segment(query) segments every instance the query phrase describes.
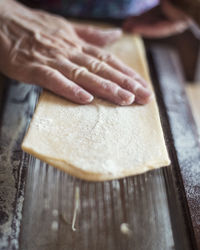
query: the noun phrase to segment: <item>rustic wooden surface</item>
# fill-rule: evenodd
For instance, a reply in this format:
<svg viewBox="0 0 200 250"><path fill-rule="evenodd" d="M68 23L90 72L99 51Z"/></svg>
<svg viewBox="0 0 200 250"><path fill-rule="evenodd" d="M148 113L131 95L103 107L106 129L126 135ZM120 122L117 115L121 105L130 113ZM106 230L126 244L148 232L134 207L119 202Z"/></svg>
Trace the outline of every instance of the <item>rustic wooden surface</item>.
<svg viewBox="0 0 200 250"><path fill-rule="evenodd" d="M27 123L34 110L32 99L35 99L36 93L33 86L16 83L2 77L1 82L0 94L1 111L0 115L1 119L0 128L0 249L12 249L18 249L18 240L20 229L20 224L24 195L24 188L27 163L23 157L22 159L22 152L20 147Z"/></svg>
<svg viewBox="0 0 200 250"><path fill-rule="evenodd" d="M171 37L160 39L155 39L153 40L149 39L145 39L146 45L148 47L154 45L159 47L168 48L175 50L180 59L182 70L183 68L182 73L185 80L188 81L193 82L198 77L196 76L200 74L200 64L197 62L200 60L199 53L200 42L199 41L195 36L192 31L188 30L187 29L184 33L176 35Z"/></svg>
<svg viewBox="0 0 200 250"><path fill-rule="evenodd" d="M179 66L179 61L175 53L171 50L167 48L153 47L152 49L153 59L157 74L161 96L160 100L163 100L163 107L165 110L168 118L170 131L167 132L168 136L171 132L173 139L173 143L171 142L169 149L172 158L174 156L174 164L173 164L177 181L177 185L180 190L180 197L182 200L182 204L184 208L185 216L190 234L191 240L195 249L200 249L200 173L200 147L197 129L186 95L184 85L184 80L182 72Z"/></svg>
<svg viewBox="0 0 200 250"><path fill-rule="evenodd" d="M90 183L78 180L70 176L42 163L38 160L30 159L31 163L29 164L27 185L24 208L24 215L22 221L22 227L20 243L21 249L37 249L41 250L66 249L93 249L97 250L108 249L142 249L174 249L174 243L168 207L163 170L160 170L131 178L101 183ZM75 225L76 231L72 231L72 223L74 204L75 188L80 187L80 207ZM130 230L130 234L123 234L120 229L122 223L128 223ZM179 249L188 249L182 242ZM54 228L55 222L58 227Z"/></svg>
<svg viewBox="0 0 200 250"><path fill-rule="evenodd" d="M20 149L20 144L26 125L30 118L37 98L37 91L28 85L11 83L6 82L6 89L3 93L3 103L1 115L1 132L0 136L1 146L0 154L1 158L0 175L1 181L0 192L1 196L0 205L1 218L0 223L0 249L40 249L44 250L65 249L110 249L146 249L150 250L171 249L187 250L192 249L199 249L198 233L198 210L194 208L199 206L199 185L197 177L199 166L199 149L195 139L195 127L184 92L180 77L176 80L177 70L177 62L172 49L159 49L160 45L153 48L153 61L150 57L150 66L157 66L152 68L152 75L160 110L161 118L172 163L169 167L142 175L104 183L89 183L75 179L22 153ZM80 208L77 214L76 231L72 231L72 221L74 206L75 187L80 187ZM128 223L131 231L127 234L122 233L120 227L122 223ZM25 198L22 217L22 208L24 196ZM25 180L26 184L25 196L24 191Z"/></svg>
<svg viewBox="0 0 200 250"><path fill-rule="evenodd" d="M188 83L185 85L186 93L188 97L189 102L191 107L194 118L197 125L198 132L199 136L199 141L200 139L200 82L197 82L193 83Z"/></svg>

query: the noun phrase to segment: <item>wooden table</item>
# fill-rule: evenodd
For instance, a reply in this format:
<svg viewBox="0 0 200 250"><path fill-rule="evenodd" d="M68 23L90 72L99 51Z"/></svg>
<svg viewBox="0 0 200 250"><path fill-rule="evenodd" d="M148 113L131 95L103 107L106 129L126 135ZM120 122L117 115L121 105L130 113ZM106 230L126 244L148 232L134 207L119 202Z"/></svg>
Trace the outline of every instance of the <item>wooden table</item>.
<svg viewBox="0 0 200 250"><path fill-rule="evenodd" d="M181 70L180 63L174 50L174 41L145 41L148 53L148 58L166 140L172 164L171 166L141 175L103 183L90 183L78 180L43 163L23 153L19 147L27 125L33 113L39 90L33 86L21 84L5 79L1 99L1 128L0 139L1 143L0 152L1 161L0 174L0 235L1 239L0 249L42 250L81 249L107 250L134 249L143 250L178 249L183 250L200 249L200 185L199 180L200 158L200 148L198 142L197 131L185 93L183 82L185 81ZM80 187L80 208L75 226L77 231L72 231L72 221L74 206L75 188ZM188 68L189 63L185 61L186 75L191 78L195 67ZM121 228L122 223L128 223L131 232L125 233ZM195 65L197 53L191 55L191 60ZM198 43L195 39L193 48L198 49Z"/></svg>

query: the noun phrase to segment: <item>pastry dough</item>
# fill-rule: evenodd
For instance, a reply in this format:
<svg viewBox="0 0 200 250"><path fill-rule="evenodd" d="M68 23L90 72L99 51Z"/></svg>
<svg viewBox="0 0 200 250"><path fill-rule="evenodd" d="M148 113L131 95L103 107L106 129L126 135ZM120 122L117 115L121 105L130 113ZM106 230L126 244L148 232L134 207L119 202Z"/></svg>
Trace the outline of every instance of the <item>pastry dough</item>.
<svg viewBox="0 0 200 250"><path fill-rule="evenodd" d="M154 99L148 104L144 106L139 105L125 106L127 107L118 106L96 98L90 105L77 105L49 92L44 91L41 96L33 118L22 145L23 150L44 161L70 174L83 179L93 181L100 181L114 179L146 172L146 171L168 165L170 163L162 131L157 105ZM115 54L127 64L133 68L149 81L148 71L142 42L140 38L129 35L124 35L121 39L107 49Z"/></svg>
<svg viewBox="0 0 200 250"><path fill-rule="evenodd" d="M191 107L194 118L197 126L199 136L200 134L200 102L200 84L199 82L197 83L190 83L186 84L186 91Z"/></svg>

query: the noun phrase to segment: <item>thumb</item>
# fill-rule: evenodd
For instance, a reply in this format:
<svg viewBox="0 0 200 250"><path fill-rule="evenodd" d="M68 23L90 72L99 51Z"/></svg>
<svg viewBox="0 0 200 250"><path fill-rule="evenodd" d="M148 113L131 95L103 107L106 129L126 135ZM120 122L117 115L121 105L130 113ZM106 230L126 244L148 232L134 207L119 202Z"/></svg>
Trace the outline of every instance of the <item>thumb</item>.
<svg viewBox="0 0 200 250"><path fill-rule="evenodd" d="M122 30L120 29L101 29L94 27L90 26L76 25L74 27L76 32L79 37L89 43L99 46L104 46L113 42L117 40L121 37L122 33Z"/></svg>

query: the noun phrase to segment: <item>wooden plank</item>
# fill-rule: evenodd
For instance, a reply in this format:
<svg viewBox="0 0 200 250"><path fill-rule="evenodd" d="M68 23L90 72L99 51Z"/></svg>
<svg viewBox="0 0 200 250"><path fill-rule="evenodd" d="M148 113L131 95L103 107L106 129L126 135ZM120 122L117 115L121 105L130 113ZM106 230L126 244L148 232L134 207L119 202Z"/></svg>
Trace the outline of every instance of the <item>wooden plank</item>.
<svg viewBox="0 0 200 250"><path fill-rule="evenodd" d="M44 250L65 249L89 249L101 250L124 249L128 250L133 248L138 249L158 250L163 249L167 250L173 248L183 250L192 249L187 234L185 227L181 204L177 197L177 188L176 184L177 180L174 176L173 167L170 167L143 175L134 177L127 178L123 180L103 183L89 183L80 181L50 167L32 158L22 156L20 149L20 137L14 151L19 152L14 159L18 163L17 168L23 172L23 177L20 181L18 173L15 184L18 186L11 186L17 194L15 206L10 214L14 219L11 228L12 232L9 236L8 242L10 247L14 249L29 250L40 249ZM20 98L20 93L26 93L28 86L22 84L25 91L15 88L20 85L10 86L9 98L7 101L7 108L3 112L7 114L3 120L3 124L9 124L11 139L18 127L18 121L23 118L27 122L33 111L34 92L30 95ZM80 187L80 210L75 224L77 231L72 230L72 223L74 200L74 191L76 186ZM18 244L18 239L21 220L21 213L23 198L23 186L26 179L26 185L25 202L20 235L20 244ZM121 232L120 227L124 222L129 224L131 231L131 236L125 235ZM164 112L162 120L163 124L167 124L167 119ZM5 146L9 146L9 140L6 140ZM28 166L27 178L25 178L26 169ZM159 101L162 97L157 94ZM167 200L167 193L171 200ZM173 146L173 142L170 137L170 142ZM10 169L15 165L11 164ZM21 132L17 136L22 136ZM169 138L167 140L169 144Z"/></svg>
<svg viewBox="0 0 200 250"><path fill-rule="evenodd" d="M0 132L0 249L18 249L19 246L18 241L20 230L20 224L22 215L22 211L24 195L24 190L26 170L27 162L25 158L22 158L22 152L20 147L21 143L30 113L33 113L35 102L30 102L34 97L33 87L31 85L27 86L16 82L4 79L4 82L1 82L1 86L3 85L6 87L2 90L1 109L0 117L1 115Z"/></svg>
<svg viewBox="0 0 200 250"><path fill-rule="evenodd" d="M198 82L194 83L187 83L185 87L186 91L189 101L194 118L194 119L196 123L199 136L199 140L200 138L200 83Z"/></svg>
<svg viewBox="0 0 200 250"><path fill-rule="evenodd" d="M76 179L37 160L30 158L30 163L28 167L28 174L25 198L24 210L20 243L20 250L39 250L68 249L72 250L77 249L114 250L127 249L146 249L150 250L171 249L174 245L167 202L165 182L162 169L137 176L108 182L98 183L90 183ZM75 191L76 187L80 187L80 208L78 212L75 225L76 231L72 231L72 224L73 216ZM130 234L123 234L120 228L122 223L128 223L130 230ZM184 246L182 241L179 249L189 250L188 245ZM187 235L183 236L187 239Z"/></svg>
<svg viewBox="0 0 200 250"><path fill-rule="evenodd" d="M174 145L170 143L169 151L171 155L174 155L174 167L176 174L178 186L182 200L188 225L190 230L190 234L194 249L200 249L200 147L197 134L197 129L190 109L184 89L183 80L183 75L179 66L180 65L177 57L173 51L167 48L155 47L152 47L153 60L155 64L161 92L163 101L170 125Z"/></svg>
<svg viewBox="0 0 200 250"><path fill-rule="evenodd" d="M31 157L29 161L27 184L26 188L24 212L20 242L20 249L40 250L51 249L84 249L108 250L116 249L145 249L152 250L169 249L173 248L183 250L192 249L187 234L181 205L177 195L176 179L173 175L173 167L170 167L142 175L109 182L99 183L91 183L80 181L65 174ZM76 231L72 231L72 225L75 190L77 186L80 188L80 210L78 213L76 224ZM122 223L128 223L131 230L130 236L125 235L121 232L120 227ZM166 194L170 195L170 201L166 201ZM170 211L173 215L169 214L169 210L169 206L174 208ZM171 222L171 218L176 219Z"/></svg>

